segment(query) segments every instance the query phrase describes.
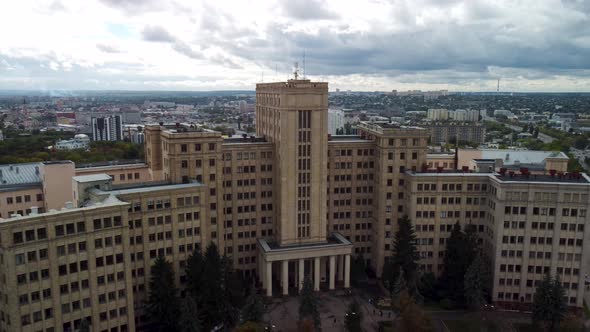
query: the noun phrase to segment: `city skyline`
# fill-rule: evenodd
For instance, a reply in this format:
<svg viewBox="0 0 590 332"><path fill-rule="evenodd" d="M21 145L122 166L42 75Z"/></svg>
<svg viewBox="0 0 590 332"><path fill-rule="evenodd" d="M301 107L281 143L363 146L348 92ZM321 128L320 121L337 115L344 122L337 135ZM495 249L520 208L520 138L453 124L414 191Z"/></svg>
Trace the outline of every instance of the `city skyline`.
<svg viewBox="0 0 590 332"><path fill-rule="evenodd" d="M283 81L291 75L293 63L297 61L302 69L304 54L306 75L313 80L332 82L331 89L366 91L412 90L494 91L500 78L500 91L547 92L590 92L590 32L588 26L590 8L587 2L572 0L535 2L437 1L373 1L362 3L310 0L276 2L261 1L254 4L238 2L178 1L164 3L152 0L132 1L101 0L81 3L55 0L11 2L4 5L0 17L0 28L11 33L0 36L0 89L53 90L250 90L255 82Z"/></svg>

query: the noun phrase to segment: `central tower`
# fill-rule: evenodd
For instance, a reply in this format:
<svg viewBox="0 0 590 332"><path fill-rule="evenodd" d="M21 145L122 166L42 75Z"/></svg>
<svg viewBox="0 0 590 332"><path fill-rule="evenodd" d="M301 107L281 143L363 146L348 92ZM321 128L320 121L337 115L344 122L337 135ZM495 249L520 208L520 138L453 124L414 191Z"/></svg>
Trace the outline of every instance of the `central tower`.
<svg viewBox="0 0 590 332"><path fill-rule="evenodd" d="M296 79L278 83L261 83L256 85L256 120L257 134L265 137L274 144L276 161L275 182L277 197L277 240L279 245L283 246L287 245L323 242L327 240L326 228L327 198L328 100L328 84L323 82L312 82L306 79L300 80Z"/></svg>

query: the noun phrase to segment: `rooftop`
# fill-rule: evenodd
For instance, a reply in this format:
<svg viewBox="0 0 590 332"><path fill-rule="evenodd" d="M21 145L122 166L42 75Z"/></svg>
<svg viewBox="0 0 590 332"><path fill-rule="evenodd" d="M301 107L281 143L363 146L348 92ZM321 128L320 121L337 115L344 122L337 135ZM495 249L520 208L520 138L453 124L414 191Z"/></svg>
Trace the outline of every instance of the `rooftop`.
<svg viewBox="0 0 590 332"><path fill-rule="evenodd" d="M155 191L177 189L190 188L195 187L199 187L203 185L202 183L195 182L183 184L163 184L162 182L148 183L150 182L136 186L132 187L115 189L108 191L104 191L94 188L90 190L98 194L111 195L115 195L115 196L127 194L151 192Z"/></svg>
<svg viewBox="0 0 590 332"><path fill-rule="evenodd" d="M77 182L82 183L94 182L99 181L109 181L112 179L109 175L105 174L91 174L93 175L74 176L72 179Z"/></svg>
<svg viewBox="0 0 590 332"><path fill-rule="evenodd" d="M328 139L329 142L371 142L365 139L364 140L361 136L353 135L330 135Z"/></svg>
<svg viewBox="0 0 590 332"><path fill-rule="evenodd" d="M224 143L225 144L254 143L267 143L266 137L256 136L241 137L237 137L233 136L235 137L224 138L223 144Z"/></svg>
<svg viewBox="0 0 590 332"><path fill-rule="evenodd" d="M348 246L353 244L339 233L333 233L328 237L326 242L299 244L288 245L286 246L281 246L277 243L273 241L267 241L264 239L259 239L258 241L263 249L265 253L271 252L275 252L297 250L303 250L313 248L324 248L333 247Z"/></svg>
<svg viewBox="0 0 590 332"><path fill-rule="evenodd" d="M480 154L474 159L500 159L503 161L503 165L507 166L511 165L530 164L528 165L537 164L545 164L545 160L549 158L570 159L564 152L548 151L518 150L499 149L459 149L459 157L463 153L469 153L471 152Z"/></svg>
<svg viewBox="0 0 590 332"><path fill-rule="evenodd" d="M435 170L431 170L427 172L419 172L407 171L406 174L411 176L428 177L486 177L493 178L501 182L545 183L564 184L590 184L590 177L584 173L565 173L561 174L555 173L554 175L546 174L523 174L519 172L509 172L504 174L496 173L463 172L454 170L443 170L439 172Z"/></svg>
<svg viewBox="0 0 590 332"><path fill-rule="evenodd" d="M10 188L36 185L40 185L42 181L40 174L40 169L41 163L35 162L37 163L24 163L13 165L0 165L0 190L6 190Z"/></svg>
<svg viewBox="0 0 590 332"><path fill-rule="evenodd" d="M532 182L555 183L571 183L586 184L590 184L590 178L586 174L580 173L570 173L550 175L542 174L531 174L525 175L513 173L512 175L508 174L503 175L496 173L492 175L498 180L504 182Z"/></svg>

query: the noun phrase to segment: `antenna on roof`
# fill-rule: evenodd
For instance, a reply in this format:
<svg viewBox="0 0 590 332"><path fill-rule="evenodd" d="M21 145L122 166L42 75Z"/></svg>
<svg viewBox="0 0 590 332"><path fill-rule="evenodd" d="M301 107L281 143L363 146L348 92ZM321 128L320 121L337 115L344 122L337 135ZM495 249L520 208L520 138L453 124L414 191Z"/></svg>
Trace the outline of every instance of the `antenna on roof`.
<svg viewBox="0 0 590 332"><path fill-rule="evenodd" d="M294 66L294 70L293 75L294 73L294 79L297 80L298 80L299 74L299 69L298 62L295 62Z"/></svg>
<svg viewBox="0 0 590 332"><path fill-rule="evenodd" d="M303 55L303 79L306 79L305 61L305 50L304 48Z"/></svg>

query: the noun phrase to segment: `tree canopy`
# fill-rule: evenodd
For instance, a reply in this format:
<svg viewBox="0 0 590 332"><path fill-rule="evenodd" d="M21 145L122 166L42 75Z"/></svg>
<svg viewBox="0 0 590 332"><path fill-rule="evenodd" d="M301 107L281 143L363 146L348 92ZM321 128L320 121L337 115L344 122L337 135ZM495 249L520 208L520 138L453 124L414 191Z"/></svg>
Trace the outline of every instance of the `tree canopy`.
<svg viewBox="0 0 590 332"><path fill-rule="evenodd" d="M564 319L567 309L567 304L565 298L565 291L558 278L553 278L547 274L539 284L536 289L533 300L533 310L532 319L534 324L539 325L545 325L549 331L558 331L560 323Z"/></svg>
<svg viewBox="0 0 590 332"><path fill-rule="evenodd" d="M301 322L307 319L312 320L314 323L315 327L319 327L321 322L318 307L319 302L313 290L312 282L310 278L306 277L303 282L302 289L299 296L299 319Z"/></svg>
<svg viewBox="0 0 590 332"><path fill-rule="evenodd" d="M172 264L160 255L154 262L151 268L151 277L149 283L149 293L147 307L147 311L150 318L155 327L159 331L176 331L178 328L177 320L180 312L179 301L175 284L175 275L173 269Z"/></svg>

